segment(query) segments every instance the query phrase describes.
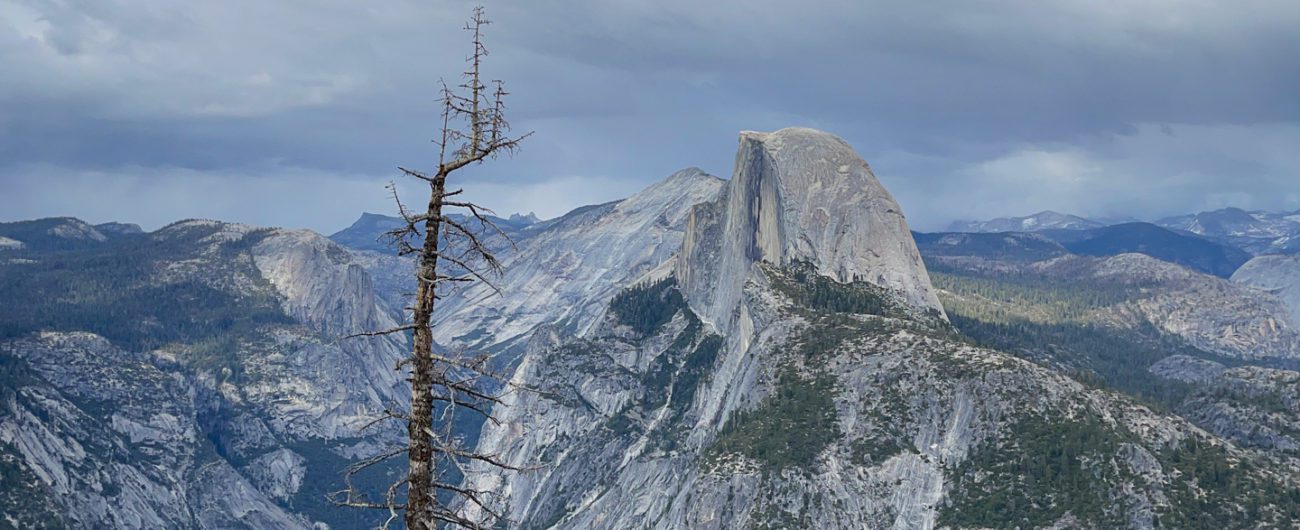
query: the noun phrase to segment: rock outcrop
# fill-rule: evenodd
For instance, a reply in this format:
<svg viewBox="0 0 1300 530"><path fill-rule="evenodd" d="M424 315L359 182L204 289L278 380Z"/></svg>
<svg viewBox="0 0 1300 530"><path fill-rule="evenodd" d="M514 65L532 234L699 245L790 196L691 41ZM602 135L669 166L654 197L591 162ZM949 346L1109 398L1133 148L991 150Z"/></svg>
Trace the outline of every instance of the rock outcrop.
<svg viewBox="0 0 1300 530"><path fill-rule="evenodd" d="M14 527L121 528L309 528L311 521L278 505L234 469L229 461L214 457L200 420L205 405L202 391L173 364L115 348L104 338L85 333L44 333L30 339L6 342L0 348L5 384L0 394L0 456L7 464L6 478L30 477L23 483L5 482L4 514Z"/></svg>
<svg viewBox="0 0 1300 530"><path fill-rule="evenodd" d="M782 266L802 262L811 263L819 273L842 283L860 279L897 292L912 305L942 314L942 307L936 297L900 207L873 174L869 166L842 140L825 132L801 128L787 128L772 133L742 132L733 175L717 201L697 207L691 214L675 273L692 308L707 322L724 332L732 328L733 312L754 263L764 262Z"/></svg>
<svg viewBox="0 0 1300 530"><path fill-rule="evenodd" d="M1233 274L1231 281L1260 289L1279 298L1289 309L1292 327L1300 329L1300 255L1265 255L1254 258L1243 265Z"/></svg>
<svg viewBox="0 0 1300 530"><path fill-rule="evenodd" d="M362 330L390 329L396 325L394 317L383 310L376 300L374 285L363 267L352 260L351 256L338 245L317 233L305 230L277 230L259 240L251 249L253 259L263 278L269 281L284 298L284 307L287 313L327 334L342 336Z"/></svg>
<svg viewBox="0 0 1300 530"><path fill-rule="evenodd" d="M1060 280L1083 273L1131 293L1127 300L1095 313L1096 318L1119 327L1133 327L1148 323L1168 334L1180 337L1195 347L1228 357L1247 359L1300 359L1300 329L1290 324L1286 308L1277 297L1245 288L1232 282L1200 273L1141 254L1122 254L1087 265L1088 261L1081 259L1072 264L1065 260L1043 267Z"/></svg>
<svg viewBox="0 0 1300 530"><path fill-rule="evenodd" d="M1 236L0 237L0 250L18 250L22 249L26 246L23 242L13 239Z"/></svg>

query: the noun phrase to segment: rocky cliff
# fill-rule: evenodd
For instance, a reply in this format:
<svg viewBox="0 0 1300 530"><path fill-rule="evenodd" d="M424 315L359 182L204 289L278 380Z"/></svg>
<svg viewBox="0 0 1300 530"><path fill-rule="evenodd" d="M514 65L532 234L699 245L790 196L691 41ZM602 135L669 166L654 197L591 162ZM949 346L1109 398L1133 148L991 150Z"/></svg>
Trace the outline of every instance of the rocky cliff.
<svg viewBox="0 0 1300 530"><path fill-rule="evenodd" d="M174 364L145 354L122 351L96 335L81 333L44 333L34 338L4 343L0 354L5 380L0 417L0 458L5 464L3 503L6 520L11 527L126 528L200 527L306 528L311 521L275 503L227 460L217 457L201 422L206 406L201 385L182 375Z"/></svg>
<svg viewBox="0 0 1300 530"><path fill-rule="evenodd" d="M783 266L801 262L813 264L819 274L844 282L861 279L897 292L912 305L942 313L900 207L874 176L870 168L845 141L827 133L804 128L788 128L771 133L741 132L735 170L718 200L694 208L687 224L687 231L674 272L695 313L722 332L731 330L740 292L754 264L762 262Z"/></svg>
<svg viewBox="0 0 1300 530"><path fill-rule="evenodd" d="M714 199L724 182L693 167L679 172L622 201L584 208L551 222L545 222L536 233L530 235L504 263L506 273L497 283L500 295L481 285L444 303L434 316L442 323L435 331L435 340L443 344L465 343L491 345L522 337L541 324L561 324L580 333L593 324L614 294L666 262L680 246L687 217L693 205Z"/></svg>
<svg viewBox="0 0 1300 530"><path fill-rule="evenodd" d="M534 332L512 382L538 391L509 393L501 424L484 425L479 448L536 471L506 474L486 467L471 471L468 486L497 491L510 528L692 528L1183 527L1207 521L1235 526L1294 519L1295 460L1267 470L1255 465L1267 458L1105 391L1094 390L1047 368L966 342L945 319L899 209L847 144L827 134L798 128L769 134L743 133L735 174L714 202L694 208L673 274L627 287L611 300L598 325L581 335L557 326ZM1193 458L1268 493L1259 498L1237 499L1229 486L1186 465Z"/></svg>

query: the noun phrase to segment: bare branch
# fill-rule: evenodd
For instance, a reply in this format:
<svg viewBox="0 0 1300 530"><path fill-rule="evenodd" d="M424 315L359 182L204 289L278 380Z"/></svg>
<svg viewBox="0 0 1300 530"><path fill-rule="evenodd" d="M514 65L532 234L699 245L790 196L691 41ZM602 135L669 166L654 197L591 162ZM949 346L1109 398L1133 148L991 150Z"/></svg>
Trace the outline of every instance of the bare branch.
<svg viewBox="0 0 1300 530"><path fill-rule="evenodd" d="M489 455L471 451L463 451L449 445L434 446L434 451L458 458L486 463L494 467L514 471L525 471L538 469L540 468L529 468L511 465L497 459L496 455ZM426 431L432 436L438 439L438 435L432 431Z"/></svg>
<svg viewBox="0 0 1300 530"><path fill-rule="evenodd" d="M409 420L409 415L401 414L393 412L391 409L387 409L378 417L373 419L359 427L358 431L363 432L378 424L388 420L398 420L405 421Z"/></svg>
<svg viewBox="0 0 1300 530"><path fill-rule="evenodd" d="M410 330L416 329L417 325L415 324L409 324L392 328L386 330L354 333L340 338L339 340L347 340L360 337L383 336Z"/></svg>
<svg viewBox="0 0 1300 530"><path fill-rule="evenodd" d="M427 182L433 182L434 178L420 171L414 170L399 166L398 169L402 172L408 176L414 177Z"/></svg>

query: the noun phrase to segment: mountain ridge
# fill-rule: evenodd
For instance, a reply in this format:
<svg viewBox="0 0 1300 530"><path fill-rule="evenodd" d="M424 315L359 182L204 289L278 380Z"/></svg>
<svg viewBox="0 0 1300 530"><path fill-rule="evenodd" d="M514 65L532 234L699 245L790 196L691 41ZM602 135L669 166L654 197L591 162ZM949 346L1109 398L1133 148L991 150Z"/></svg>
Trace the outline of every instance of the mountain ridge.
<svg viewBox="0 0 1300 530"><path fill-rule="evenodd" d="M538 470L514 475L479 466L467 478L470 487L500 491L508 528L817 528L1048 527L1180 526L1202 517L1240 526L1229 491L1205 481L1216 508L1199 508L1196 473L1177 467L1192 453L1221 462L1258 461L1259 456L1227 445L1180 419L1162 416L1113 394L1093 389L1045 367L967 343L918 292L899 289L870 268L838 267L845 256L831 251L815 229L846 218L901 215L891 200L877 200L863 212L843 212L834 200L853 201L853 194L833 194L831 200L802 202L828 173L858 185L870 173L864 161L855 177L822 148L842 153L843 141L816 133L823 145L803 146L810 133L800 130L768 147L766 134L742 133L734 176L715 202L695 206L675 269L655 282L625 286L593 330L577 335L555 327L539 328L529 343L511 383L542 392L509 394L502 425L484 424L478 447L514 465ZM1119 471L1099 475L1067 466L1059 471L1070 479L1025 478L1023 455L1076 444L1075 457ZM1290 475L1239 471L1237 476L1271 492L1248 508L1276 522L1295 516L1282 486ZM917 251L904 221L886 224L891 233L870 239L885 249L849 244L835 250L884 250L906 237L901 256ZM810 203L825 209L818 225L790 226L791 218L819 219ZM988 512L988 503L1007 498L1022 509ZM911 267L905 260L881 260L889 266ZM1083 494L1066 484L1088 482ZM1046 440L1041 448L1026 445L1036 437Z"/></svg>
<svg viewBox="0 0 1300 530"><path fill-rule="evenodd" d="M1229 277L1239 267L1250 259L1250 255L1242 250L1189 233L1180 233L1149 223L1138 222L1121 224L1086 230L1048 230L1041 232L1060 243L1072 252L1080 255L1111 256L1132 252L1145 254L1167 262L1176 263L1203 272L1225 278Z"/></svg>

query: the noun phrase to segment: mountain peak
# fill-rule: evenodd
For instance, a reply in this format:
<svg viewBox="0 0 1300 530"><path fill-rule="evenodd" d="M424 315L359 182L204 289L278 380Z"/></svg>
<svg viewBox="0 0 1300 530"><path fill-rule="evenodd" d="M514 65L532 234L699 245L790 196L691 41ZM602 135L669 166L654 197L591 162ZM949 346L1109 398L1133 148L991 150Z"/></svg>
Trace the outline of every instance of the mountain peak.
<svg viewBox="0 0 1300 530"><path fill-rule="evenodd" d="M714 176L697 167L688 167L677 171L637 193L633 197L640 195L655 195L660 194L667 190L698 187L709 188L715 188L723 183L723 179Z"/></svg>
<svg viewBox="0 0 1300 530"><path fill-rule="evenodd" d="M684 216L689 214L689 208L666 208L667 204L694 204L706 202L716 196L718 190L726 182L695 167L689 167L678 171L640 191L617 204L616 210L624 212L645 211L674 211Z"/></svg>
<svg viewBox="0 0 1300 530"><path fill-rule="evenodd" d="M747 131L740 133L735 170L721 197L713 203L699 206L693 211L676 273L694 309L716 326L725 328L752 264L759 262L787 265L802 262L810 264L821 274L843 282L862 280L899 292L910 305L942 311L899 206L874 175L866 162L843 140L829 133L805 128L788 128L769 133Z"/></svg>
<svg viewBox="0 0 1300 530"><path fill-rule="evenodd" d="M532 211L530 211L525 215L517 213L509 215L508 221L515 224L527 225L536 223L540 221L540 218Z"/></svg>
<svg viewBox="0 0 1300 530"><path fill-rule="evenodd" d="M400 219L394 216L369 212L363 212L356 222L354 222L354 225L358 223L377 223L395 220L400 221Z"/></svg>

